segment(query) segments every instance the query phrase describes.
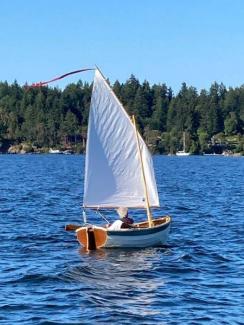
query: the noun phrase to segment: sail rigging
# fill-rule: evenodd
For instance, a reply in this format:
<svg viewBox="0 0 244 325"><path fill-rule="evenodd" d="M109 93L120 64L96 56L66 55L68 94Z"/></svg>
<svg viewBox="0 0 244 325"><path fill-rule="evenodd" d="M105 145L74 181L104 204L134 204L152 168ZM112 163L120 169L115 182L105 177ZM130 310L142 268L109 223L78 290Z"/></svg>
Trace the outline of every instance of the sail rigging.
<svg viewBox="0 0 244 325"><path fill-rule="evenodd" d="M125 207L144 208L146 204L145 191L141 176L140 159L138 152L134 126L125 110L115 95L98 69L96 68L92 94L88 128L88 138L87 142L83 205L86 207L102 207L106 208L121 207ZM149 206L159 206L158 192L154 175L153 165L151 156L141 136L139 136L139 144L142 156L147 187Z"/></svg>

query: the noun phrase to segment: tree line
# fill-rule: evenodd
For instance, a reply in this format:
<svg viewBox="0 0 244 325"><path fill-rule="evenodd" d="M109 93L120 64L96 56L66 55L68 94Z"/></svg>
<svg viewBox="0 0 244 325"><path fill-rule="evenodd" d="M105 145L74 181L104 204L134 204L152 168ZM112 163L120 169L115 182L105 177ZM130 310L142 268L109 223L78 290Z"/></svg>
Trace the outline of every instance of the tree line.
<svg viewBox="0 0 244 325"><path fill-rule="evenodd" d="M202 90L198 92L196 88L182 84L180 91L176 94L165 84L151 84L147 81L140 83L136 76L132 75L125 83L116 82L111 86L119 99L123 104L129 115L135 114L139 129L153 153L174 153L182 148L182 133L186 133L186 149L192 153L213 152L229 149L238 152L244 152L244 86L227 89L223 84L213 83L209 90ZM85 151L85 144L92 85L86 82L78 81L67 86L63 89L48 87L33 88L25 86L21 86L16 82L9 84L5 82L0 82L0 151L6 152L11 145L26 144L33 150L53 147L58 148L71 148L77 152Z"/></svg>

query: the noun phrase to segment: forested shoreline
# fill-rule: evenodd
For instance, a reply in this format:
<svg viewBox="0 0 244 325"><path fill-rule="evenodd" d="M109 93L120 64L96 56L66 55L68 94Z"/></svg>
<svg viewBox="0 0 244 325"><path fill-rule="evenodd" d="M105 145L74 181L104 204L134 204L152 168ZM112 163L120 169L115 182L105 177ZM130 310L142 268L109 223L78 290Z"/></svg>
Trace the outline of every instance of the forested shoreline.
<svg viewBox="0 0 244 325"><path fill-rule="evenodd" d="M141 82L132 75L124 84L117 81L112 85L114 91L123 104L129 115L134 114L140 131L152 153L167 154L173 154L178 150L182 150L182 133L186 133L186 150L193 154L210 153L221 153L225 151L243 154L244 150L244 86L227 89L223 84L213 83L209 90L202 90L198 92L195 88L184 83L178 93L174 94L171 88L164 84L151 84L147 81ZM17 152L48 152L49 148L53 148L80 153L85 151L86 137L92 85L79 81L75 84L70 84L63 89L48 87L33 88L25 86L21 86L16 82L9 84L5 82L0 82L0 153Z"/></svg>

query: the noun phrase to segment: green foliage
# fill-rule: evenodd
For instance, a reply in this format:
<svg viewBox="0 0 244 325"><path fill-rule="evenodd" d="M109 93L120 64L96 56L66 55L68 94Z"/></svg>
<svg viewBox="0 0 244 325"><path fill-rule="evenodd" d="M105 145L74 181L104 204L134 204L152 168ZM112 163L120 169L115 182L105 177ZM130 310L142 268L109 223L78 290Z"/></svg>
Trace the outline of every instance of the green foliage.
<svg viewBox="0 0 244 325"><path fill-rule="evenodd" d="M224 122L224 126L225 126L224 130L226 135L233 135L237 133L238 129L238 120L235 112L230 112L228 116L226 118Z"/></svg>
<svg viewBox="0 0 244 325"><path fill-rule="evenodd" d="M208 136L207 132L202 128L199 128L197 131L198 138L198 142L200 147L200 151L203 152L205 152L207 150Z"/></svg>
<svg viewBox="0 0 244 325"><path fill-rule="evenodd" d="M226 89L223 84L213 83L209 90L202 90L199 94L194 87L190 87L183 83L179 93L175 95L165 84L151 85L146 80L142 83L133 74L124 84L117 81L113 84L113 89L129 114L134 114L140 131L148 144L151 151L157 153L174 153L182 148L182 134L185 130L186 138L186 149L194 153L209 151L211 146L220 146L232 148L236 151L243 152L244 110L244 87ZM0 151L5 151L9 145L23 145L28 152L35 148L46 150L50 147L69 148L77 152L84 152L85 146L92 85L79 81L75 84L70 84L63 90L49 87L35 88L20 87L16 82L9 84L5 82L0 82Z"/></svg>

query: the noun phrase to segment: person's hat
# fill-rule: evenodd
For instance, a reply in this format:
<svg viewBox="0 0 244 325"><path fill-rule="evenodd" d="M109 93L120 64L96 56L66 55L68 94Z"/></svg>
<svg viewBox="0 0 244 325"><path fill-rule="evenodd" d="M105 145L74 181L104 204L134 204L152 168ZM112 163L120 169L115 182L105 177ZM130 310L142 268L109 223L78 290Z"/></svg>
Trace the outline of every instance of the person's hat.
<svg viewBox="0 0 244 325"><path fill-rule="evenodd" d="M119 207L117 210L118 215L119 213L120 218L123 218L127 216L128 212L128 208L124 207Z"/></svg>

